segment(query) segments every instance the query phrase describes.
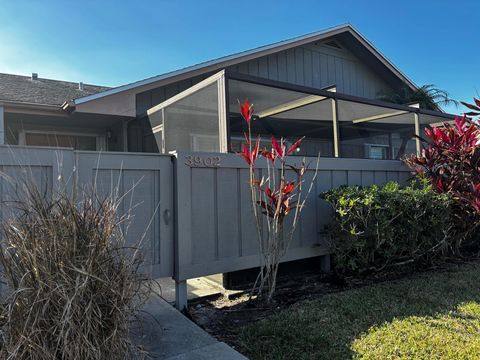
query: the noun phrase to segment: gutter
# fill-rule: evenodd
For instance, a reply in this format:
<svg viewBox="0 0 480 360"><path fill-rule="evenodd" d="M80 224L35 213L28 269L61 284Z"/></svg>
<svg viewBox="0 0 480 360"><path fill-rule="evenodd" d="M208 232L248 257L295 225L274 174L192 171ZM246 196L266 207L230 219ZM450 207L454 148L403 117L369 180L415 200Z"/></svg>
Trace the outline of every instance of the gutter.
<svg viewBox="0 0 480 360"><path fill-rule="evenodd" d="M61 109L68 113L73 113L71 112L75 111L76 105L74 101L75 100L67 100L69 101L65 101L61 106Z"/></svg>
<svg viewBox="0 0 480 360"><path fill-rule="evenodd" d="M62 113L62 107L57 105L45 104L32 103L24 102L20 102L5 100L0 100L0 105L7 109L22 110L37 110L51 112Z"/></svg>

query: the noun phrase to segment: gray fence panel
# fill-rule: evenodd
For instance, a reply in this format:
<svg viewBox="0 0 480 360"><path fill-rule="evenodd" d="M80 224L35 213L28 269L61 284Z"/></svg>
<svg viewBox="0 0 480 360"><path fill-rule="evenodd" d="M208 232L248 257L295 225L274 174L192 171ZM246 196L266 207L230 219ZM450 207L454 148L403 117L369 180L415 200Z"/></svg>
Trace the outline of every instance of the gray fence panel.
<svg viewBox="0 0 480 360"><path fill-rule="evenodd" d="M131 219L125 224L124 231L126 236L127 244L136 245L141 244L145 258L145 266L151 266L149 272L154 278L172 276L173 272L173 168L171 156L165 155L120 153L76 152L77 172L77 188L88 191L93 188L98 196L112 195L120 198L120 215L128 215Z"/></svg>
<svg viewBox="0 0 480 360"><path fill-rule="evenodd" d="M180 281L195 277L256 267L260 262L258 254L258 242L251 208L248 184L248 167L236 154L196 153L177 153L175 162L176 172L176 209L175 278ZM342 185L363 185L380 184L390 180L405 181L409 176L408 170L400 161L386 161L355 159L341 159L321 158L319 166L319 170L314 188L308 199L289 251L283 260L286 261L323 255L329 252L327 240L325 236L325 225L331 220L331 207L318 196L320 192ZM316 158L306 158L311 167L306 174L306 179L313 178ZM259 173L265 172L266 163L260 161L257 166ZM293 162L299 162L302 158L293 158Z"/></svg>
<svg viewBox="0 0 480 360"><path fill-rule="evenodd" d="M48 196L55 192L62 191L71 191L73 185L74 163L74 158L73 151L66 149L59 149L31 148L0 146L0 208L2 220L12 216L15 208L14 202L22 199L25 194L24 186L35 186L39 192L44 193Z"/></svg>
<svg viewBox="0 0 480 360"><path fill-rule="evenodd" d="M0 219L7 220L15 216L16 202L22 199L25 194L25 188L27 185L30 189L34 186L40 192L49 196L55 192L72 190L73 182L74 160L73 151L66 149L50 149L30 147L28 148L12 146L0 146ZM0 294L5 295L8 289L0 283Z"/></svg>
<svg viewBox="0 0 480 360"><path fill-rule="evenodd" d="M173 188L173 166L171 156L152 154L84 152L69 149L0 146L0 217L5 220L14 215L15 207L14 201L20 200L25 191L24 186L36 186L39 191L48 195L58 192L78 190L82 191L88 188L95 188L95 193L99 197L116 193L122 199L119 216L129 213L132 220L124 229L127 236L127 243L132 244L142 243L145 257L145 270L153 277L162 277L173 276L173 233L174 229Z"/></svg>

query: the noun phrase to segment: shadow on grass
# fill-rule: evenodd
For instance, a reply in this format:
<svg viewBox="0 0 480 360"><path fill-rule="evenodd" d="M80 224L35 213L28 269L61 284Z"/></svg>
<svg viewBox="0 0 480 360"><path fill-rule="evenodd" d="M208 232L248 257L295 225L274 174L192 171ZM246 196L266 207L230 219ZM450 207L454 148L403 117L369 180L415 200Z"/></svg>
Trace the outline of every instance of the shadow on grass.
<svg viewBox="0 0 480 360"><path fill-rule="evenodd" d="M252 359L330 359L402 357L407 358L439 358L455 358L460 348L468 359L470 354L480 353L480 264L463 265L457 270L427 273L418 278L379 284L325 296L317 300L300 303L269 318L243 328L240 332L240 341L243 352Z"/></svg>

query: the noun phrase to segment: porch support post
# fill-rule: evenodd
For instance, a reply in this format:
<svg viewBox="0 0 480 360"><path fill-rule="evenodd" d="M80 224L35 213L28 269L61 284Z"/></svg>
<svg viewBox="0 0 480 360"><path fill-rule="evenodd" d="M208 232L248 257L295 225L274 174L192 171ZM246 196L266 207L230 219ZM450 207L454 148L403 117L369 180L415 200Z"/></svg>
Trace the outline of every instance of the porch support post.
<svg viewBox="0 0 480 360"><path fill-rule="evenodd" d="M122 143L123 152L128 152L128 122L131 120L124 120L122 123Z"/></svg>
<svg viewBox="0 0 480 360"><path fill-rule="evenodd" d="M226 84L225 77L224 72L217 82L218 96L219 132L219 149L221 153L228 153L228 135L227 131L228 125L227 126L228 116L227 111Z"/></svg>
<svg viewBox="0 0 480 360"><path fill-rule="evenodd" d="M320 257L320 270L323 272L327 273L331 271L331 258L330 254L328 254Z"/></svg>
<svg viewBox="0 0 480 360"><path fill-rule="evenodd" d="M340 154L339 135L338 114L337 100L336 98L332 98L332 103L331 101L332 107L333 131L334 143L334 156L339 158Z"/></svg>
<svg viewBox="0 0 480 360"><path fill-rule="evenodd" d="M417 136L415 140L416 142L416 150L417 156L420 156L421 154L421 141L419 137L420 137L420 125L419 114L415 112L414 115L415 131L415 135Z"/></svg>
<svg viewBox="0 0 480 360"><path fill-rule="evenodd" d="M4 145L5 143L5 133L4 116L4 107L2 106L0 106L0 145Z"/></svg>
<svg viewBox="0 0 480 360"><path fill-rule="evenodd" d="M180 311L187 309L188 305L187 281L186 280L180 281L175 280L175 307Z"/></svg>

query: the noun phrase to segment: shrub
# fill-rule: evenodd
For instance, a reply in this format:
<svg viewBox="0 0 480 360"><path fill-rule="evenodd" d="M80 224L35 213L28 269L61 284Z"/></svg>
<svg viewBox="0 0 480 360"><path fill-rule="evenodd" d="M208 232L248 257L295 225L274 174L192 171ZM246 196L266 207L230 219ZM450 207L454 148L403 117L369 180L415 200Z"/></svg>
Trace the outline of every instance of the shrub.
<svg viewBox="0 0 480 360"><path fill-rule="evenodd" d="M129 359L140 354L129 338L129 325L147 294L137 270L140 263L140 258L124 247L121 224L128 219L116 217L117 201L111 198L100 199L86 194L82 200L75 200L70 196L61 194L54 199L39 192L34 185L28 184L20 189L26 196L15 204L15 216L3 224L4 239L0 252L0 261L10 291L1 315L2 333L0 359Z"/></svg>
<svg viewBox="0 0 480 360"><path fill-rule="evenodd" d="M334 207L334 219L329 228L335 261L335 268L340 273L374 271L379 271L397 265L408 264L423 265L430 264L435 260L451 252L451 240L450 231L452 226L451 201L448 195L435 193L429 185L411 186L402 189L397 183L390 182L382 186L373 185L368 187L346 186L329 190L321 195L325 199Z"/></svg>
<svg viewBox="0 0 480 360"><path fill-rule="evenodd" d="M465 117L457 118L454 124L445 123L442 126L424 129L429 141L425 143L421 156L414 155L406 159L406 163L415 171L418 176L428 179L433 189L439 193L449 193L454 201L453 207L456 221L457 242L456 247L459 252L462 248L465 240L470 238L480 223L480 128L478 124ZM480 101L476 100L477 104L480 105Z"/></svg>

